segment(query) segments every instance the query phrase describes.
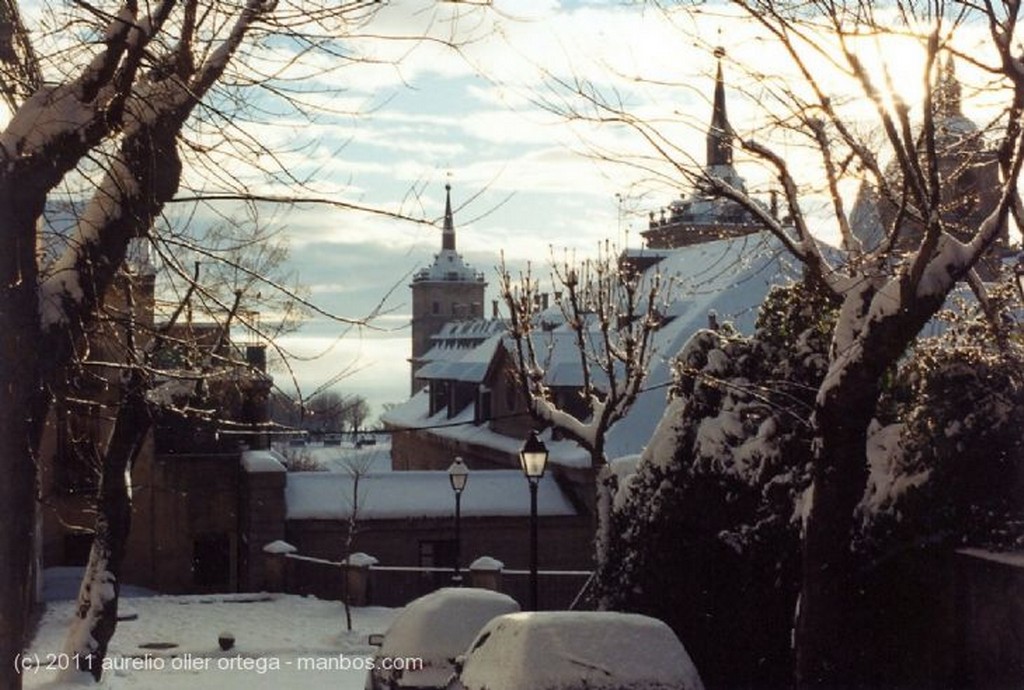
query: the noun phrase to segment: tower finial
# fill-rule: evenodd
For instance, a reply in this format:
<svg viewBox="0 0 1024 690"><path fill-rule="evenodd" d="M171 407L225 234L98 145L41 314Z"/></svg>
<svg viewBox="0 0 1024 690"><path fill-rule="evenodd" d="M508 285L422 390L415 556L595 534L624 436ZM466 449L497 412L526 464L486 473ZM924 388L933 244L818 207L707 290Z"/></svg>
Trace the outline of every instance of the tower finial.
<svg viewBox="0 0 1024 690"><path fill-rule="evenodd" d="M707 138L707 163L708 167L732 164L732 132L727 116L722 61L725 55L725 49L720 45L714 49L714 55L717 61L717 66L713 102L713 109L711 123Z"/></svg>
<svg viewBox="0 0 1024 690"><path fill-rule="evenodd" d="M451 190L451 186L450 182L446 182L445 186L446 194L446 200L442 239L442 250L456 251L455 233L450 194Z"/></svg>

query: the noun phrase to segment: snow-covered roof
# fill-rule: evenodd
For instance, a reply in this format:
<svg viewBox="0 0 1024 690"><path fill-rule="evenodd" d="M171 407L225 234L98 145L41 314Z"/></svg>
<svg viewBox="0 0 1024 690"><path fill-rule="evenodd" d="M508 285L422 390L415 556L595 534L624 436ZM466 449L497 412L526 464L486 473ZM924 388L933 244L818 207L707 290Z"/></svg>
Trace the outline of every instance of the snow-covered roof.
<svg viewBox="0 0 1024 690"><path fill-rule="evenodd" d="M414 275L413 282L442 281L469 282L484 282L484 276L464 262L461 256L455 250L443 249L436 256L431 266L422 269Z"/></svg>
<svg viewBox="0 0 1024 690"><path fill-rule="evenodd" d="M672 359L693 334L709 325L709 313L714 312L719 322L730 321L742 331L752 332L759 307L772 285L783 284L799 274L785 259L789 255L771 234L763 232L672 249L644 250L642 256L659 256L657 264L646 269L660 271L665 279L672 278L675 284L674 298L665 311L668 321L654 336L654 352L644 389L628 415L610 430L606 448L609 458L641 452L666 408L666 386L670 383ZM430 417L429 396L423 391L385 415L385 421L402 427L431 428L431 433L515 453L523 441L492 432L485 424L473 424L473 410L469 407L450 420L445 409ZM545 382L552 387L579 387L582 383L582 372L573 334L564 324L549 331L533 331L534 346L545 369ZM498 345L497 336L492 336L482 345L421 369L418 375L427 378L479 382ZM586 453L572 442L565 442L557 454L553 448L551 461L557 464L583 466L590 462ZM595 384L600 388L602 380L596 373Z"/></svg>
<svg viewBox="0 0 1024 690"><path fill-rule="evenodd" d="M667 389L672 377L672 360L691 336L708 325L708 313L715 312L719 323L730 321L741 331L751 333L757 316L757 310L772 286L786 283L798 275L798 270L789 263L785 251L771 234L763 232L659 252L666 256L653 270L660 270L664 278L673 277L677 284L676 297L668 307L667 314L672 319L656 333L654 340L655 351L642 392L626 417L609 431L606 448L609 459L640 452L650 439L665 410Z"/></svg>
<svg viewBox="0 0 1024 690"><path fill-rule="evenodd" d="M461 320L448 322L435 334L431 336L431 341L436 344L449 346L466 341L480 342L497 333L502 333L507 329L504 321L500 319L494 319L476 318L478 319Z"/></svg>
<svg viewBox="0 0 1024 690"><path fill-rule="evenodd" d="M383 422L408 429L424 429L437 436L468 444L476 445L496 450L515 457L526 439L512 437L492 431L486 423L480 424L475 423L473 406L468 406L455 416L449 419L446 408L429 417L429 392L423 390L414 395L409 401L390 410L382 416ZM549 431L540 435L549 451L549 463L570 467L587 467L590 463L590 455L573 441L552 439Z"/></svg>
<svg viewBox="0 0 1024 690"><path fill-rule="evenodd" d="M696 668L680 641L666 624L649 616L611 612L579 612L559 611L509 614L495 619L485 626L468 650L459 680L464 690L518 690L560 690L576 688L630 690L704 690Z"/></svg>
<svg viewBox="0 0 1024 690"><path fill-rule="evenodd" d="M450 517L454 512L454 494L446 471L403 471L363 475L359 481L358 520L372 520L426 517ZM348 519L352 512L354 479L351 474L338 472L288 473L285 495L287 519ZM468 482L461 499L461 513L463 517L529 516L530 512L529 484L519 470L489 470L470 473ZM552 476L547 474L538 485L538 514L546 516L569 516L577 513Z"/></svg>
<svg viewBox="0 0 1024 690"><path fill-rule="evenodd" d="M476 347L457 347L435 346L422 357L427 363L416 371L416 378L428 380L433 379L479 383L483 381L503 336L500 332L488 337Z"/></svg>

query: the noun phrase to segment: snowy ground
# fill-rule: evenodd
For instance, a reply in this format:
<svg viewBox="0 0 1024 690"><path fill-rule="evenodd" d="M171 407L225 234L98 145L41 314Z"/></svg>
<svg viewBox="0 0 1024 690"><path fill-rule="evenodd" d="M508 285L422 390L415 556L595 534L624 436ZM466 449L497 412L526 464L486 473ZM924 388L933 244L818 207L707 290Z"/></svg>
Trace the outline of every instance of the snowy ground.
<svg viewBox="0 0 1024 690"><path fill-rule="evenodd" d="M158 688L162 690L194 689L249 690L301 688L305 690L362 690L366 674L361 668L375 649L367 644L368 634L385 631L398 610L375 607L354 609L353 632L346 631L344 609L341 603L291 595L227 595L130 598L123 600L122 612L138 616L120 623L111 644L109 663L122 667L106 673L101 687L113 690ZM59 653L72 609L72 601L50 602L26 659L39 664L25 670L25 688L54 690L70 686L56 682L56 670L44 668L65 662ZM234 634L235 648L221 652L217 638L223 630Z"/></svg>

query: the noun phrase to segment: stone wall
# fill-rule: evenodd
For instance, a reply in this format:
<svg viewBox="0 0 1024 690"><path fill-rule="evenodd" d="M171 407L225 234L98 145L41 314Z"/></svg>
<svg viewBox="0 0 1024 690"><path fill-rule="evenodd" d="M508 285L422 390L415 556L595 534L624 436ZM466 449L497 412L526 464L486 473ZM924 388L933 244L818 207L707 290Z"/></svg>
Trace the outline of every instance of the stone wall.
<svg viewBox="0 0 1024 690"><path fill-rule="evenodd" d="M352 551L369 553L378 559L382 566L421 566L421 543L455 540L454 519L422 518L392 520L376 520L359 522ZM463 518L461 524L462 542L460 559L463 566L483 555L495 557L511 569L526 569L529 562L529 516L516 517ZM593 538L589 517L560 517L551 516L538 518L538 559L541 569L592 570ZM337 561L343 557L347 526L344 521L324 520L288 520L285 540L296 547L301 555Z"/></svg>
<svg viewBox="0 0 1024 690"><path fill-rule="evenodd" d="M959 662L957 686L967 688L1024 688L1024 554L997 554L977 549L964 549L956 554L956 571L957 593L956 600Z"/></svg>

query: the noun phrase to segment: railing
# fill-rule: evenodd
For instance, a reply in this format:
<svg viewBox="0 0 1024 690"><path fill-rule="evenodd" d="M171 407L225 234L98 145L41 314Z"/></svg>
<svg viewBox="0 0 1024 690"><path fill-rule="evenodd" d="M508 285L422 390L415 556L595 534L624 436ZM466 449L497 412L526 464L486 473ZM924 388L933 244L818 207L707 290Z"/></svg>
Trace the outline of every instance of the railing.
<svg viewBox="0 0 1024 690"><path fill-rule="evenodd" d="M285 559L283 590L290 593L316 596L320 598L343 600L350 581L346 571L355 571L366 578L361 604L394 607L404 606L414 599L442 587L454 585L452 568L378 565L364 566L350 566L342 562L288 553ZM592 571L560 570L540 570L538 574L539 608L543 610L559 610L590 607L586 594L593 576ZM462 584L476 586L487 576L488 584L514 598L524 607L528 600L529 570L504 569L499 571L483 571L479 573L469 570L462 571Z"/></svg>
<svg viewBox="0 0 1024 690"><path fill-rule="evenodd" d="M538 572L538 610L569 610L593 575L590 571L557 571L543 570ZM528 601L530 576L529 570L503 570L503 591L513 597L523 606Z"/></svg>

